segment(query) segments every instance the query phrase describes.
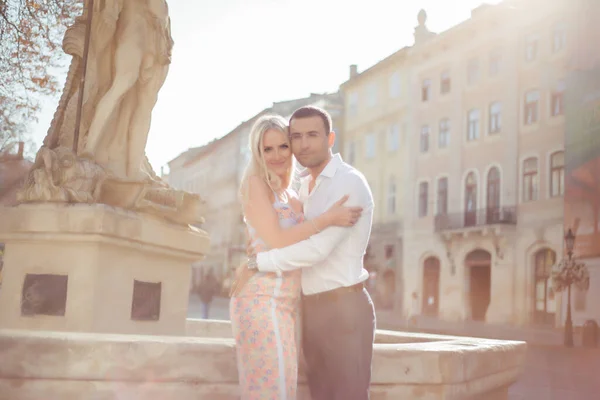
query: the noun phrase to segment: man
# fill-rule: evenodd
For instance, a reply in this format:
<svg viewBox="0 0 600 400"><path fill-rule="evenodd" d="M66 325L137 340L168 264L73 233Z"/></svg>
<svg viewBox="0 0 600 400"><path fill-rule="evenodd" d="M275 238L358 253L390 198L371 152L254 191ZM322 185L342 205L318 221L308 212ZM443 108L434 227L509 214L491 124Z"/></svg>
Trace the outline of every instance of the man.
<svg viewBox="0 0 600 400"><path fill-rule="evenodd" d="M332 227L326 229L307 240L281 249L275 249L251 256L247 266L266 272L286 271L302 268L303 316L302 346L307 365L307 376L312 400L358 400L369 399L369 393L375 322L373 303L363 285L369 275L363 265L363 259L369 239L373 212L373 201L371 192L363 175L351 166L343 162L339 154L333 155L332 150L336 134L332 131L331 118L327 112L315 107L302 107L294 112L290 120L290 138L294 156L310 173L301 184L300 197L304 204L305 217L310 220L323 213L344 195L350 195L346 205L363 207L362 217L352 228Z"/></svg>
<svg viewBox="0 0 600 400"><path fill-rule="evenodd" d="M202 278L197 290L200 299L202 304L202 319L209 319L209 314L210 306L214 296L219 292L219 285L211 267Z"/></svg>

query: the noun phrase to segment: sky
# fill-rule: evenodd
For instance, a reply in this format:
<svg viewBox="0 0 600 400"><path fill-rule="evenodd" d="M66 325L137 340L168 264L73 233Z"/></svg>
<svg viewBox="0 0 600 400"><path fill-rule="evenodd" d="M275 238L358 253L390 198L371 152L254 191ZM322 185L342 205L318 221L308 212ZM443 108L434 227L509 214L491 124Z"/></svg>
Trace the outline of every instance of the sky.
<svg viewBox="0 0 600 400"><path fill-rule="evenodd" d="M434 32L441 32L469 18L471 10L481 4L483 0L422 0L418 1L388 0L351 1L347 0L169 0L173 39L175 43L169 73L154 110L146 151L150 161L156 171L188 148L202 145L224 135L274 102L304 97L312 93L335 92L348 78L350 64L357 64L360 72L405 46L413 44L413 35L419 9L424 8L428 14L427 27ZM58 97L45 99L38 123L33 126L33 140L41 146L58 102ZM500 0L486 0L491 4L497 4Z"/></svg>

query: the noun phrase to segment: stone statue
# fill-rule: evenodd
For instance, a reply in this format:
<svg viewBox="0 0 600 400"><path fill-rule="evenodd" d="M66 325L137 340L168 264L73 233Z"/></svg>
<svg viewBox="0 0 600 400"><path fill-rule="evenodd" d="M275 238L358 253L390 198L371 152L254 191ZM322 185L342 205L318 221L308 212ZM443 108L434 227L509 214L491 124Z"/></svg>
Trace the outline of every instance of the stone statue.
<svg viewBox="0 0 600 400"><path fill-rule="evenodd" d="M26 182L17 197L20 202L57 202L102 203L158 215L178 224L192 224L202 222L203 201L196 195L172 189L155 174L145 154L145 148L150 127L151 113L168 72L173 44L166 0L105 0L94 2L90 33L89 48L83 95L78 148L73 152L74 135L79 101L86 28L90 11L86 0L83 13L66 32L63 42L63 51L73 56L61 98L49 130Z"/></svg>
<svg viewBox="0 0 600 400"><path fill-rule="evenodd" d="M93 158L116 141L124 144L126 161L125 174L128 178L142 179L142 164L150 123L152 110L156 102L158 93L166 78L170 62L173 43L171 36L167 4L164 0L130 1L121 1L106 2L105 8L111 2L110 16L114 15L115 11L120 10L115 35L114 69L115 76L110 87L97 104L96 110L92 119L83 153L86 157ZM118 118L118 130L110 129L109 118L118 110L120 114ZM120 141L117 135L123 136Z"/></svg>

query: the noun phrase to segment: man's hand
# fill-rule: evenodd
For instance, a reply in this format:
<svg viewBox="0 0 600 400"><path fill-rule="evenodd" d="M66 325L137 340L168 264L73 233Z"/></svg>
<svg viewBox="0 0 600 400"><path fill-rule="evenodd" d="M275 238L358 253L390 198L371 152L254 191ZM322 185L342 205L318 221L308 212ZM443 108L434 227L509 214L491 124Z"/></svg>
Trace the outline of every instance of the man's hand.
<svg viewBox="0 0 600 400"><path fill-rule="evenodd" d="M237 296L241 292L243 288L246 284L252 277L257 271L256 269L249 269L247 263L244 263L236 269L235 276L233 283L232 283L229 295L231 297Z"/></svg>

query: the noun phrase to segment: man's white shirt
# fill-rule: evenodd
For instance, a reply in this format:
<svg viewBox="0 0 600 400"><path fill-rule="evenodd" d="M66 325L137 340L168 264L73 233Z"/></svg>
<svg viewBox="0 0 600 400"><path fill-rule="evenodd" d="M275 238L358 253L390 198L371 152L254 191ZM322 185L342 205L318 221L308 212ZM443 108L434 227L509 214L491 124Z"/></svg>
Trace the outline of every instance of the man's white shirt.
<svg viewBox="0 0 600 400"><path fill-rule="evenodd" d="M369 275L363 265L363 259L369 240L373 214L373 201L372 194L365 178L358 170L343 162L339 154L335 154L316 180L313 190L309 193L310 176L302 180L299 196L304 205L304 214L306 219L310 220L322 214L345 195L350 195L344 206L363 206L362 216L353 227L330 227L312 236L306 240L284 248L271 250L257 254L257 264L260 271L266 272L289 271L302 268L302 289L304 294L308 295L354 285L365 281Z"/></svg>

